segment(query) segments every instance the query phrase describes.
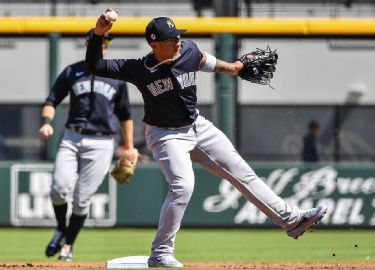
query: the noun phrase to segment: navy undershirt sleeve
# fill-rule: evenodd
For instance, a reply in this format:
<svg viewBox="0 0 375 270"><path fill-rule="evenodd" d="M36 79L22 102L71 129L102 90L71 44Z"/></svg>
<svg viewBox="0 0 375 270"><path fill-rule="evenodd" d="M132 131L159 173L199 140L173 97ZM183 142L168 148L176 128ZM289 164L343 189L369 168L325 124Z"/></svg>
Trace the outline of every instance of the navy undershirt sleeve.
<svg viewBox="0 0 375 270"><path fill-rule="evenodd" d="M61 103L64 98L68 95L71 87L69 84L69 80L68 78L70 70L70 67L67 67L58 77L53 85L53 86L48 96L45 101L44 105L50 105L55 107Z"/></svg>
<svg viewBox="0 0 375 270"><path fill-rule="evenodd" d="M123 121L129 120L131 117L131 112L129 100L128 95L127 87L125 83L122 83L119 88L119 93L117 97L115 103L116 101L115 113L117 116L120 122Z"/></svg>
<svg viewBox="0 0 375 270"><path fill-rule="evenodd" d="M102 36L94 35L87 46L86 57L86 65L89 72L96 75L126 81L131 83L136 84L138 78L137 75L140 72L137 72L137 68L139 65L139 60L133 59L115 59L107 60L103 59L102 48Z"/></svg>
<svg viewBox="0 0 375 270"><path fill-rule="evenodd" d="M98 76L102 76L106 75L106 62L103 58L102 48L103 36L99 36L95 34L94 34L90 40L90 41L87 47L86 56L86 66L89 72Z"/></svg>

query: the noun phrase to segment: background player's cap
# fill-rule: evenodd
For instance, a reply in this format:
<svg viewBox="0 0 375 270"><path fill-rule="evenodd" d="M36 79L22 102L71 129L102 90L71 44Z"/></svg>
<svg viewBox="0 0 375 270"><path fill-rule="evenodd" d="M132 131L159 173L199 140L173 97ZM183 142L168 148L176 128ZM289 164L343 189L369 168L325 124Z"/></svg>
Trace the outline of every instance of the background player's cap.
<svg viewBox="0 0 375 270"><path fill-rule="evenodd" d="M89 30L86 35L86 42L89 42L92 37L95 33L95 28L93 28ZM111 40L114 38L111 36L106 32L104 35L104 39Z"/></svg>
<svg viewBox="0 0 375 270"><path fill-rule="evenodd" d="M320 128L320 126L318 122L314 120L313 120L309 122L309 128L311 129L315 129Z"/></svg>
<svg viewBox="0 0 375 270"><path fill-rule="evenodd" d="M157 17L150 21L146 28L145 33L146 39L149 43L154 41L158 41L165 40L172 38L177 37L186 31L186 29L176 29L175 25L171 19L167 17Z"/></svg>

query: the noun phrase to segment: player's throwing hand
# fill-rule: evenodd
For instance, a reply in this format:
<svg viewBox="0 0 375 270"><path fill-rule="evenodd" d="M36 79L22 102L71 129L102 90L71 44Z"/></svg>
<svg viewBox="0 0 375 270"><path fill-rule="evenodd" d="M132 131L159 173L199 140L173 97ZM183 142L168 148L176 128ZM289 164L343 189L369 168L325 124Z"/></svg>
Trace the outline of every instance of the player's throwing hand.
<svg viewBox="0 0 375 270"><path fill-rule="evenodd" d="M116 11L110 8L109 7L106 11L101 14L97 21L95 31L97 35L104 35L104 33L110 30L115 20L112 20L110 16L108 16L108 14L114 12L118 13L118 11Z"/></svg>

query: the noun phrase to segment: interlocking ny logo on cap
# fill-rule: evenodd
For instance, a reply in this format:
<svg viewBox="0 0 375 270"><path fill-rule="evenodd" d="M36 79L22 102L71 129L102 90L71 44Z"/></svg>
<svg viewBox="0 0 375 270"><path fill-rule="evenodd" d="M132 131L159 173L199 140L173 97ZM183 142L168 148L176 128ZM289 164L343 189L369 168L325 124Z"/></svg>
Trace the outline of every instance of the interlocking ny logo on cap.
<svg viewBox="0 0 375 270"><path fill-rule="evenodd" d="M156 38L155 34L151 34L151 39L153 40L157 39Z"/></svg>
<svg viewBox="0 0 375 270"><path fill-rule="evenodd" d="M168 20L166 21L167 23L169 28L174 28L175 26L172 21Z"/></svg>

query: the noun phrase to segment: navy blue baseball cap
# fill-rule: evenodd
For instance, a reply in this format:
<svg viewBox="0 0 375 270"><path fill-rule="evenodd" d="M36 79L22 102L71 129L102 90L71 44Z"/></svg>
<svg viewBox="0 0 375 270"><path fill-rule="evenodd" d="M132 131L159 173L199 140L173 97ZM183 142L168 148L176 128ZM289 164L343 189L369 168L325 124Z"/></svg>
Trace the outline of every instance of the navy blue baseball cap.
<svg viewBox="0 0 375 270"><path fill-rule="evenodd" d="M86 35L86 42L89 42L91 38L92 38L95 33L95 28L93 28L89 30ZM111 40L114 38L108 34L110 33L106 32L104 35L104 39Z"/></svg>
<svg viewBox="0 0 375 270"><path fill-rule="evenodd" d="M158 17L153 19L152 19L147 26L145 32L146 39L148 43L155 41L160 41L169 39L174 38L179 36L187 30L185 29L177 29L175 25L171 19L167 17Z"/></svg>

